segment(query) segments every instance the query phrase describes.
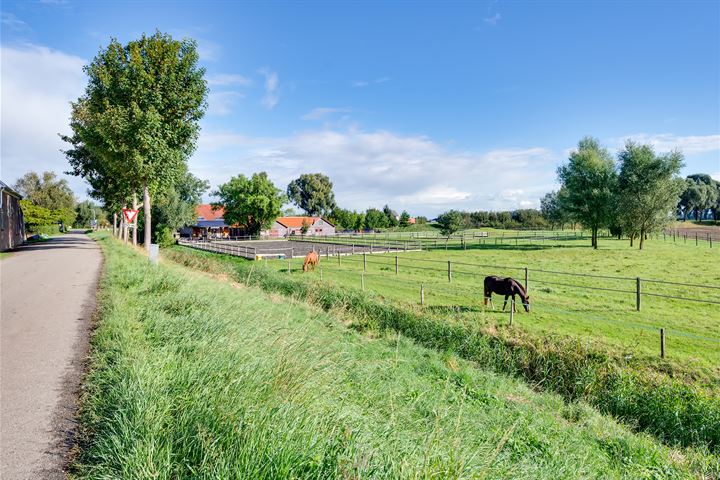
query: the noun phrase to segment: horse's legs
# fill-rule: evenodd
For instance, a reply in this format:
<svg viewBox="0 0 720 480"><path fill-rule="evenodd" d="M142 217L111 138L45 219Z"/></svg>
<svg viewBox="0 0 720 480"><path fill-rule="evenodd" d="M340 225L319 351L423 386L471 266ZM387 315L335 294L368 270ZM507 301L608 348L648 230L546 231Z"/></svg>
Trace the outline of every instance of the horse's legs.
<svg viewBox="0 0 720 480"><path fill-rule="evenodd" d="M505 297L503 307L503 311L505 310L509 296L510 295L505 295Z"/></svg>
<svg viewBox="0 0 720 480"><path fill-rule="evenodd" d="M515 313L517 312L515 299L515 295L513 293L512 298L512 305L513 313Z"/></svg>
<svg viewBox="0 0 720 480"><path fill-rule="evenodd" d="M484 292L484 305L487 307L489 299L491 302L491 293L488 293L486 289Z"/></svg>

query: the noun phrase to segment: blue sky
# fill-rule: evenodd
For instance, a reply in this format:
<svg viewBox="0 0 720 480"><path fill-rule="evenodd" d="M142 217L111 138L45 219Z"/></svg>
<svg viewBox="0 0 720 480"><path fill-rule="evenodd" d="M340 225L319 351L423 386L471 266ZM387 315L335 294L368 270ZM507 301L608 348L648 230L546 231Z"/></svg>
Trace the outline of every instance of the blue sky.
<svg viewBox="0 0 720 480"><path fill-rule="evenodd" d="M340 205L359 209L386 204L418 214L432 215L450 208L477 209L508 209L537 206L539 196L556 187L555 170L582 136L593 135L615 152L628 137L654 144L659 152L679 147L686 155L685 173L708 172L720 179L720 2L499 2L244 2L90 2L43 0L35 2L2 2L2 178L9 183L29 169L67 170L56 133L67 132L68 102L80 96L85 82L81 69L112 36L124 42L156 29L197 40L211 90L198 149L190 162L192 172L216 185L236 174L266 170L281 189L299 173L321 171L331 176ZM80 179L69 179L78 196L85 197L85 187Z"/></svg>

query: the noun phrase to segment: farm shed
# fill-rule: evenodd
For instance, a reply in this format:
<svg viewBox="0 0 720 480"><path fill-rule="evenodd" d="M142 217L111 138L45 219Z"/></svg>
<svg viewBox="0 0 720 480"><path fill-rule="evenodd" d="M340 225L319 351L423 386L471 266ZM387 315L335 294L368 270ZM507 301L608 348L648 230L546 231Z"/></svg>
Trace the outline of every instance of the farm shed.
<svg viewBox="0 0 720 480"><path fill-rule="evenodd" d="M16 192L0 180L0 251L11 249L23 243L25 234L23 213L20 205L21 195Z"/></svg>
<svg viewBox="0 0 720 480"><path fill-rule="evenodd" d="M305 235L321 236L334 235L336 232L335 226L321 217L314 217L295 216L291 217L279 217L272 226L269 233L273 237L282 237L302 234L303 223L309 227Z"/></svg>
<svg viewBox="0 0 720 480"><path fill-rule="evenodd" d="M227 238L231 236L240 236L245 234L243 229L235 225L228 225L223 218L224 212L224 208L213 209L211 204L198 204L195 211L197 219L194 225L184 227L180 231L181 237L204 238Z"/></svg>

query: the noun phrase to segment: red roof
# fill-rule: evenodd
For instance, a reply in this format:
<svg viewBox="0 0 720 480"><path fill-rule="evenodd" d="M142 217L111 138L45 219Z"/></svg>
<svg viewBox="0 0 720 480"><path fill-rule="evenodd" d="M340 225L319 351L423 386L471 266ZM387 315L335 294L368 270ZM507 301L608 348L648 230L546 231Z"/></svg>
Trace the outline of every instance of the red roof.
<svg viewBox="0 0 720 480"><path fill-rule="evenodd" d="M196 214L198 219L205 220L211 220L222 219L224 214L224 209L221 207L214 211L211 204L200 204L196 206Z"/></svg>
<svg viewBox="0 0 720 480"><path fill-rule="evenodd" d="M276 221L287 228L302 228L304 220L308 225L313 225L316 221L321 219L321 217L312 217L295 216L291 217L279 217Z"/></svg>

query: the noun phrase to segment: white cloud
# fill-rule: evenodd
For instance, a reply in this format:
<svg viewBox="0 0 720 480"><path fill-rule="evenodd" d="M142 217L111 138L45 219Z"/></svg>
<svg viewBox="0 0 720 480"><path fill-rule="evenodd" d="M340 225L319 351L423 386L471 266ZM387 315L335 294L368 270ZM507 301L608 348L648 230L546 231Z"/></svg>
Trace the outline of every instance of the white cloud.
<svg viewBox="0 0 720 480"><path fill-rule="evenodd" d="M82 68L85 62L82 58L40 46L26 45L19 47L0 46L0 53L2 90L1 95L1 117L2 121L0 149L2 158L2 177L5 182L11 183L30 170L52 170L60 174L70 167L60 150L68 147L59 139L58 133L69 134L70 101L76 100L83 92L86 80ZM67 177L75 192L82 196L87 188L82 180L76 177Z"/></svg>
<svg viewBox="0 0 720 480"><path fill-rule="evenodd" d="M500 13L495 13L493 16L484 18L483 20L486 24L494 26L496 26L498 22L502 19L502 17Z"/></svg>
<svg viewBox="0 0 720 480"><path fill-rule="evenodd" d="M719 181L720 181L720 171L717 172L710 175L714 180Z"/></svg>
<svg viewBox="0 0 720 480"><path fill-rule="evenodd" d="M254 83L251 78L236 74L213 74L207 76L208 85L213 86L250 86Z"/></svg>
<svg viewBox="0 0 720 480"><path fill-rule="evenodd" d="M265 89L265 95L262 100L262 103L264 107L270 110L274 108L279 103L279 91L278 93L279 81L278 74L266 67L259 70L259 73L265 77L264 87Z"/></svg>
<svg viewBox="0 0 720 480"><path fill-rule="evenodd" d="M348 113L352 110L348 108L336 108L320 107L312 110L300 117L304 120L318 120L326 117L333 114L340 113Z"/></svg>
<svg viewBox="0 0 720 480"><path fill-rule="evenodd" d="M239 100L245 97L245 95L239 92L231 91L224 91L220 92L213 92L208 95L208 115L226 115L232 112L232 108L237 102Z"/></svg>
<svg viewBox="0 0 720 480"><path fill-rule="evenodd" d="M698 154L716 151L720 151L720 135L708 135L680 136L669 133L657 134L637 133L620 138L612 139L611 142L620 148L627 140L631 140L645 144L650 144L660 153L670 151L674 149L679 149L685 154Z"/></svg>
<svg viewBox="0 0 720 480"><path fill-rule="evenodd" d="M281 189L293 179L304 172L324 172L333 180L337 199L346 208L363 209L388 203L396 209L406 209L415 214L433 215L451 208L476 209L507 209L538 205L540 197L554 187L556 163L560 160L553 152L540 147L499 149L482 152L452 151L424 136L405 136L385 131L327 130L309 131L286 137L254 138L230 132L205 132L201 134L198 152L191 162L191 167L196 174L211 181L214 186L227 181L233 175L266 171Z"/></svg>
<svg viewBox="0 0 720 480"><path fill-rule="evenodd" d="M355 87L364 87L368 86L372 84L382 84L390 81L392 79L388 77L381 77L374 80L357 80L353 82L352 81L352 86Z"/></svg>
<svg viewBox="0 0 720 480"><path fill-rule="evenodd" d="M11 13L2 12L0 15L0 21L3 26L12 30L19 31L29 30L29 26L25 22L21 20Z"/></svg>

